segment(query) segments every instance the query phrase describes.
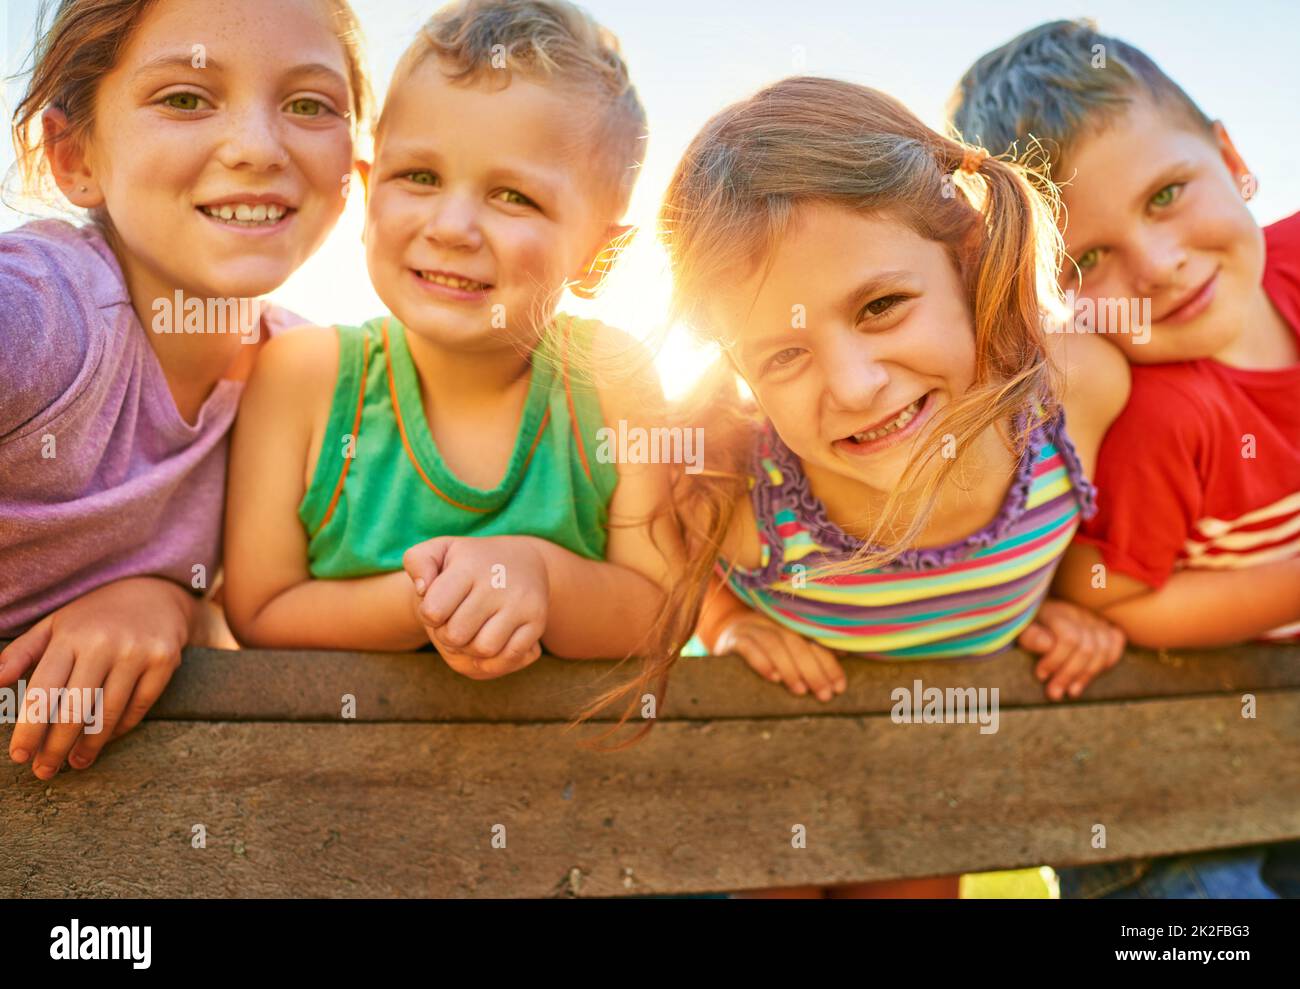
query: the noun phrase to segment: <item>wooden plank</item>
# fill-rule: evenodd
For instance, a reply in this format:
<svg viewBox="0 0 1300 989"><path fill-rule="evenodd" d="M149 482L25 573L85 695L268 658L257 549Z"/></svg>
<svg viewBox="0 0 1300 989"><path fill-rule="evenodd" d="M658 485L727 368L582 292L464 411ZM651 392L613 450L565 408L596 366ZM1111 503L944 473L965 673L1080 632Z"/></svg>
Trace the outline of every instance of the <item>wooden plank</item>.
<svg viewBox="0 0 1300 989"><path fill-rule="evenodd" d="M1242 719L1238 694L1002 711L999 732L981 735L975 725L894 724L886 715L667 722L639 746L611 756L578 749L560 725L219 723L152 721L108 749L95 768L42 783L25 767L0 767L0 894L8 896L543 896L697 892L1107 860L1300 836L1300 691L1260 691L1258 718ZM1090 848L1095 823L1109 831L1106 849ZM206 825L207 848L191 848L191 828ZM807 827L807 848L790 847L794 825ZM505 826L506 848L492 848L493 826Z"/></svg>
<svg viewBox="0 0 1300 989"><path fill-rule="evenodd" d="M456 674L431 651L412 654L186 649L184 663L149 717L166 720L281 720L330 721L339 719L345 694L355 698L355 719L361 721L524 722L569 721L599 690L628 681L637 667L608 661L575 662L546 657L523 671L492 681L473 681ZM667 699L657 715L663 720L886 713L893 707L892 691L921 679L926 686L998 688L1002 707L1065 706L1091 702L1300 687L1300 645L1262 645L1221 650L1154 652L1132 649L1113 670L1092 683L1081 701L1052 704L1032 675L1032 658L1016 650L988 659L897 663L850 657L844 662L849 684L845 694L827 703L797 697L756 677L738 656L682 659L673 672Z"/></svg>
<svg viewBox="0 0 1300 989"><path fill-rule="evenodd" d="M473 681L456 674L432 652L405 655L299 651L227 651L192 649L151 717L173 720L337 720L346 694L355 697L357 721L459 721L526 722L567 721L602 689L628 681L636 670L632 663L565 661L547 657L525 670L497 680ZM1047 701L1026 654L1011 652L991 659L889 663L849 657L845 663L849 686L845 694L827 703L792 696L784 689L761 680L737 657L682 659L674 670L666 702L657 714L661 720L887 713L893 706L892 691L921 679L926 686L998 688L1001 706L1063 706ZM1157 654L1136 649L1090 687L1082 702L1300 687L1300 646L1262 646L1245 649Z"/></svg>

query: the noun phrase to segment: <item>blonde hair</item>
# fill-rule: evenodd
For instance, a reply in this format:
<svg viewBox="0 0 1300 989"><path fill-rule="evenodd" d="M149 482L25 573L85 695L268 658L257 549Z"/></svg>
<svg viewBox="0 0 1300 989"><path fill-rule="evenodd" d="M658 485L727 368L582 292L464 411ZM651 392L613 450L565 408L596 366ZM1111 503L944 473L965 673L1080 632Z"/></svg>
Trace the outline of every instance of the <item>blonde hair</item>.
<svg viewBox="0 0 1300 989"><path fill-rule="evenodd" d="M1052 302L1061 249L1054 202L1037 193L1024 169L932 131L895 99L869 88L830 79L799 77L784 80L716 114L691 143L670 181L660 213L661 237L669 253L674 283L673 310L701 340L730 346L722 329L710 323L710 292L720 281L757 270L785 235L800 205L827 204L897 220L927 239L944 245L961 277L971 308L976 354L974 384L934 424L931 436L950 435L963 455L990 426L1013 424L1012 444L1022 453L1033 428L1033 407L1050 417L1058 410L1055 373L1047 354L1043 317ZM681 409L685 424L705 428L711 460L699 475L680 475L675 492L689 559L657 629L657 644L636 681L605 693L579 717L583 721L622 696L632 695L615 731L633 714L637 700L648 688L662 694L670 669L699 618L704 583L713 569L738 504L748 493L750 452L759 421L755 411L741 400L734 371L720 357ZM909 461L902 484L889 495L869 539L851 560L817 572L847 572L883 566L916 541L934 508L940 490L964 459L944 459L916 485L941 449L935 444ZM898 519L904 496L917 507L909 521ZM641 737L654 722L647 722L631 741Z"/></svg>
<svg viewBox="0 0 1300 989"><path fill-rule="evenodd" d="M470 83L498 77L505 86L515 71L525 78L555 82L582 94L591 109L589 144L594 154L594 172L612 218L618 219L626 209L646 147L646 116L623 59L617 37L582 9L564 0L459 0L439 10L420 31L399 62L389 88L390 95L427 61L434 58L452 81ZM383 112L376 126L376 144L384 129Z"/></svg>
<svg viewBox="0 0 1300 989"><path fill-rule="evenodd" d="M139 22L157 0L61 0L51 19L49 2L41 4L36 19L38 38L30 56L31 75L24 95L15 109L12 130L20 195L49 203L58 200L39 128L40 114L49 106L65 112L69 126L56 140L83 144L93 131L95 102L100 80L113 69ZM347 0L320 0L328 8L335 31L345 51L352 102L351 109L353 134L360 133L370 113L371 95L364 60L359 23Z"/></svg>

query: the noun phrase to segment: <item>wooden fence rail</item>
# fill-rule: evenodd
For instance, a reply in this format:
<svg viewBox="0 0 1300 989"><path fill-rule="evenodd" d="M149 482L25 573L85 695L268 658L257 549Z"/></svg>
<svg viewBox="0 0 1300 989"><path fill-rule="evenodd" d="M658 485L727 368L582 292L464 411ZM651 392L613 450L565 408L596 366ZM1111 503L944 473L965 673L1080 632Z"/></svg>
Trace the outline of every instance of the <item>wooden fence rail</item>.
<svg viewBox="0 0 1300 989"><path fill-rule="evenodd" d="M1048 703L1025 655L1013 652L991 660L904 664L847 659L848 692L829 704L795 697L758 679L735 657L682 660L649 738L627 751L591 752L565 724L598 687L617 682L630 668L546 659L508 678L477 683L457 676L432 653L401 655L191 649L164 697L137 731L107 748L94 768L41 782L25 767L0 762L0 896L598 896L704 892L1105 861L1300 837L1300 647L1260 646L1222 652L1131 653L1078 702ZM998 688L997 731L969 723L901 723L891 717L897 691L919 680L924 688ZM1105 848L1093 848L1097 824L1105 828Z"/></svg>

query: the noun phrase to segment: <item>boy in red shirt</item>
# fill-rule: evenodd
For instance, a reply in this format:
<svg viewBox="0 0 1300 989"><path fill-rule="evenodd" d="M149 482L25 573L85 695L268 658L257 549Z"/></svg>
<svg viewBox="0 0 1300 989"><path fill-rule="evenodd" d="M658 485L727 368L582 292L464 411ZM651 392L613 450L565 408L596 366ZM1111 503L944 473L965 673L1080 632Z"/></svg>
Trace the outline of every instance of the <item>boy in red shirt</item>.
<svg viewBox="0 0 1300 989"><path fill-rule="evenodd" d="M1257 184L1221 123L1211 120L1145 54L1083 22L1060 21L1039 26L978 60L965 74L950 106L954 131L994 152L1034 153L1061 189L1068 267L1061 277L1075 310L1067 330L1100 332L1124 351L1133 366L1131 398L1102 445L1097 471L1098 513L1083 529L1058 572L1056 593L1104 614L1138 644L1154 647L1210 647L1253 639L1300 639L1300 213L1261 230L1245 205Z"/></svg>

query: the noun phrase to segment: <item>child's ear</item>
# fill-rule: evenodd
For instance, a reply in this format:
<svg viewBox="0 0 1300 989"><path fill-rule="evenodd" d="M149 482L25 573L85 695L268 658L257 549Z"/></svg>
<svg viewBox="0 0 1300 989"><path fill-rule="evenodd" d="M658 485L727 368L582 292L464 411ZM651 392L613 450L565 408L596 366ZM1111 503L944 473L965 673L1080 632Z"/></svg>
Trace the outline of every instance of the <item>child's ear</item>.
<svg viewBox="0 0 1300 989"><path fill-rule="evenodd" d="M368 207L370 192L371 162L362 159L354 160L353 167L360 179L363 187L363 221L361 239L362 244L366 244L366 233L369 221L369 214Z"/></svg>
<svg viewBox="0 0 1300 989"><path fill-rule="evenodd" d="M621 253L634 239L637 227L629 225L611 224L605 231L601 247L588 259L584 266L584 273L578 281L569 283L569 290L579 298L594 299L602 287L605 280Z"/></svg>
<svg viewBox="0 0 1300 989"><path fill-rule="evenodd" d="M368 205L370 190L371 162L359 159L354 162L354 168L360 178L363 186L364 200L365 204Z"/></svg>
<svg viewBox="0 0 1300 989"><path fill-rule="evenodd" d="M48 106L42 113L42 149L56 184L65 197L74 205L84 209L91 209L103 205L104 197L87 161L85 151L71 136L68 119L63 110Z"/></svg>
<svg viewBox="0 0 1300 989"><path fill-rule="evenodd" d="M1222 121L1214 121L1213 128L1221 158L1236 182L1239 190L1245 200L1251 200L1258 188L1258 178L1249 169L1231 139Z"/></svg>

